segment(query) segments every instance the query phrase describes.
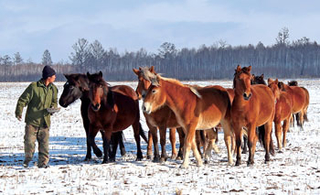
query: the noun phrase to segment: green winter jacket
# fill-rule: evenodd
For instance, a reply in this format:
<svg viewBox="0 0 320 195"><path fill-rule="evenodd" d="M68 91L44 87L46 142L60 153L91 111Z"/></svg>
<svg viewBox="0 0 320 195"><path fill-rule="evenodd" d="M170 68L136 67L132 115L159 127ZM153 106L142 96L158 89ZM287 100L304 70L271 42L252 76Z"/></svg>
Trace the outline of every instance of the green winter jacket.
<svg viewBox="0 0 320 195"><path fill-rule="evenodd" d="M23 108L28 105L26 114L25 119L26 124L31 125L38 127L42 127L46 128L47 127L49 128L51 123L50 120L50 113L45 109L50 108L57 108L57 97L58 89L54 84L50 84L46 87L43 80L39 80L39 81L31 83L26 89L23 93L18 100L15 112L16 117L22 117Z"/></svg>

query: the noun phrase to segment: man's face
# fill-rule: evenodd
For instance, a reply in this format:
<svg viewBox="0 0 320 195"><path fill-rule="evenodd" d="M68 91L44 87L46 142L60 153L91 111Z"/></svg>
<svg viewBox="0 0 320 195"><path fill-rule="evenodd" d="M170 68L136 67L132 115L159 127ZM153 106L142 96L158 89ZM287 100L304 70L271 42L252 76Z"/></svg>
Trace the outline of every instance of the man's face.
<svg viewBox="0 0 320 195"><path fill-rule="evenodd" d="M56 77L56 75L54 75L52 76L47 78L49 82L49 83L53 83L55 81Z"/></svg>

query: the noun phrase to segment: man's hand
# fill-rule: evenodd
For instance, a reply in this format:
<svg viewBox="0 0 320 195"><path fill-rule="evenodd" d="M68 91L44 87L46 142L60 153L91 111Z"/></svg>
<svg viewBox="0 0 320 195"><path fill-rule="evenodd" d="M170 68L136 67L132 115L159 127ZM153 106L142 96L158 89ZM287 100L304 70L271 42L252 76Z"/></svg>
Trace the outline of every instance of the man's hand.
<svg viewBox="0 0 320 195"><path fill-rule="evenodd" d="M20 116L16 116L16 118L20 121L22 121L22 117Z"/></svg>

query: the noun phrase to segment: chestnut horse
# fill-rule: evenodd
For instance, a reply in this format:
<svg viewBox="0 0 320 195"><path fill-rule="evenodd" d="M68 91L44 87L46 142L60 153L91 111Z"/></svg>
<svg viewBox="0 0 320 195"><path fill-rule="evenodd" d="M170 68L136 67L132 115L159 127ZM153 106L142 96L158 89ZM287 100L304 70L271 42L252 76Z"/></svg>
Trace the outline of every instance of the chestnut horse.
<svg viewBox="0 0 320 195"><path fill-rule="evenodd" d="M91 148L88 142L89 126L88 110L90 102L89 95L89 80L85 74L65 74L67 81L64 85L63 91L59 99L59 103L62 107L66 108L72 103L79 99L81 100L81 114L86 134L87 146L87 151L85 161L90 160L92 156L91 155ZM122 131L116 133L112 135L113 145L113 151L115 151L118 144L120 145L121 155L125 155L125 149L123 141ZM101 150L97 149L95 152L96 156L101 157L102 155Z"/></svg>
<svg viewBox="0 0 320 195"><path fill-rule="evenodd" d="M256 143L258 139L256 132L256 127L263 125L265 126L265 132L261 132L263 137L261 137L262 141L263 141L266 153L265 156L265 161L269 161L270 159L269 149L271 132L272 132L272 122L274 118L275 106L275 99L273 93L271 89L264 85L251 85L251 66L242 68L239 64L235 71L233 83L235 91L235 96L232 105L231 113L232 123L234 130L236 138L237 155L236 166L239 166L241 163L241 145L242 129L243 127L247 128L248 132L248 144L249 150L248 165L254 164L254 156L256 147Z"/></svg>
<svg viewBox="0 0 320 195"><path fill-rule="evenodd" d="M276 104L274 120L275 130L275 134L277 139L278 147L278 148L281 152L282 148L282 143L284 148L285 146L286 148L286 133L288 132L291 115L292 104L291 99L287 93L288 92L282 91L280 90L278 86L278 80L277 78L274 82L273 80L269 78L268 81L268 86L273 92L275 96L276 100ZM283 120L283 124L281 128L281 123Z"/></svg>
<svg viewBox="0 0 320 195"><path fill-rule="evenodd" d="M303 128L303 124L305 115L306 115L309 104L309 91L304 88L297 86L290 86L286 84L282 83L281 85L283 85L283 90L285 90L289 95L291 99L292 103L292 114L296 114L299 113L299 118L297 118L298 123L298 127L299 125L302 130Z"/></svg>
<svg viewBox="0 0 320 195"><path fill-rule="evenodd" d="M151 85L146 93L142 107L143 111L149 114L156 111L163 106L166 105L173 111L179 124L183 129L186 135L184 149L184 161L180 168L185 168L189 166L189 159L190 149L192 149L197 162L197 166L202 166L202 161L195 142L195 131L198 129L209 129L217 126L220 122L224 131L225 140L228 151L229 164L233 163L231 151L231 140L232 136L231 129L230 117L229 113L231 105L227 91L220 86L210 86L196 89L192 87L183 85L182 83L177 80L162 77L158 74L147 71L143 77L151 82Z"/></svg>
<svg viewBox="0 0 320 195"><path fill-rule="evenodd" d="M162 161L167 160L166 146L165 148L166 142L166 127L170 128L170 140L172 148L172 159L179 157L181 160L183 157L182 150L184 139L184 134L182 129L180 128L175 116L171 109L167 106L163 106L163 107L155 112L148 114L144 112L144 115L146 119L146 123L149 128L149 137L148 141L147 154L148 158L150 158L152 151L152 141L154 145L154 157L153 161L157 162L161 160ZM144 96L147 90L152 83L143 77L145 71L149 71L155 74L154 66L149 67L151 68L146 67L137 69L133 69L133 71L138 77L138 84L136 90L136 92L140 100ZM177 128L179 134L180 146L179 153L177 153L176 147L175 143L176 143L175 135L176 129ZM159 128L160 136L160 142L162 151L161 154L161 159L160 159L158 143L157 128Z"/></svg>
<svg viewBox="0 0 320 195"><path fill-rule="evenodd" d="M174 112L166 105L161 108L153 113L149 114L144 113L148 127L149 127L151 136L149 136L148 147L148 153L152 153L151 145L153 139L155 151L154 157L154 161L158 161L157 155L159 156L157 141L157 128L159 128L160 134L160 141L162 150L161 159L162 161L166 159L166 152L165 148L166 138L166 127L170 128L170 140L172 148L172 159L174 159L177 155L175 143L175 132L177 128L179 136L180 146L178 154L178 158L181 159L183 158L182 150L184 143L184 138L185 136L183 130L180 126L177 121ZM205 132L200 130L196 135L197 144L199 152L201 153L200 146L202 145L205 151L207 147L212 148L217 153L219 153L219 150L215 143L217 139L217 132L212 129ZM151 68L145 67L137 69L133 69L133 71L138 77L138 84L136 90L136 92L140 98L144 96L147 90L152 83L143 77L145 71L149 71L153 73L157 73L154 70L154 66L149 67ZM200 136L200 132L202 133L203 136Z"/></svg>
<svg viewBox="0 0 320 195"><path fill-rule="evenodd" d="M113 132L116 132L124 130L131 125L132 126L137 147L137 160L143 159L140 142L140 132L143 132L140 122L140 115L138 98L135 92L131 87L124 85L119 85L111 87L104 81L101 70L99 73L92 74L86 73L89 80L89 86L90 90L89 97L91 103L89 107L88 114L90 122L89 129L89 143L95 150L99 149L94 145L94 139L99 129L103 132L102 136L103 140L104 158L102 163L105 163L109 161L108 156L111 136ZM110 159L110 161L114 161L116 159Z"/></svg>
<svg viewBox="0 0 320 195"><path fill-rule="evenodd" d="M305 87L301 87L305 92L306 98L306 102L304 108L304 114L301 122L300 113L294 114L296 115L292 115L296 117L297 125L301 127L302 127L302 126L304 122L304 121L308 121L307 112L307 110L309 105L309 101L310 97L309 96L309 92ZM298 86L298 82L294 80L293 81L289 81L288 84L290 86Z"/></svg>

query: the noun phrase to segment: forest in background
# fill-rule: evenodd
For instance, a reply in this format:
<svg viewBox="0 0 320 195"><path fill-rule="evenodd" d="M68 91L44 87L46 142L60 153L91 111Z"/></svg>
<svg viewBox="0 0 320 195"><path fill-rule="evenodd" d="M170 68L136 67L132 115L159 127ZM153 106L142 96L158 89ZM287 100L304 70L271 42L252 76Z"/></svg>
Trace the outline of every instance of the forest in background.
<svg viewBox="0 0 320 195"><path fill-rule="evenodd" d="M52 62L49 50L44 51L41 63L35 63L31 61L25 62L18 51L13 57L6 55L0 55L0 82L33 81L40 79L43 65L50 65L57 71L57 81L65 81L63 74L74 73L84 73L88 72L92 73L102 71L105 79L108 81L129 81L136 80L136 76L132 70L134 68L155 66L156 71L166 77L170 77L182 80L200 80L229 79L233 78L234 70L238 64L245 66L253 66L252 73L259 75L263 73L266 77L280 78L311 78L320 76L320 46L316 41L312 41L306 37L292 41L289 40L289 29L283 28L275 39L275 45L267 46L260 42L256 45L251 44L244 46L231 46L224 41L220 41L210 46L203 45L198 48L187 48L177 49L173 43L166 42L161 45L157 53L150 53L142 48L135 52L125 52L120 55L116 48L104 49L101 43L97 40L92 43L83 38L79 39L72 47L74 51L69 56L70 62L65 63L61 62L57 63Z"/></svg>

